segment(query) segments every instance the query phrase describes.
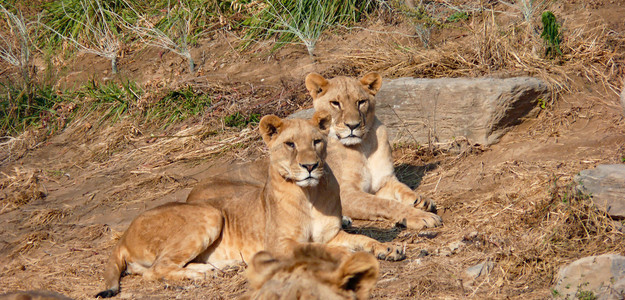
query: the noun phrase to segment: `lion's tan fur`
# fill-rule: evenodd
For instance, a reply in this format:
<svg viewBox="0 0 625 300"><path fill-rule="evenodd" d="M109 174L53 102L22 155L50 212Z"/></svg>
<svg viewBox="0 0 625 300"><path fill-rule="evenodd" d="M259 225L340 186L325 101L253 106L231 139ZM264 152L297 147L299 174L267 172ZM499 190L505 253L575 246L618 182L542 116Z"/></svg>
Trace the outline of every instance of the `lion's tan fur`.
<svg viewBox="0 0 625 300"><path fill-rule="evenodd" d="M283 120L275 116L266 116L260 121L259 129L270 153L268 164L257 164L252 167L259 171L264 168L264 183L261 176L251 176L243 172L234 172L228 176L211 177L197 186L189 195L186 203L170 203L145 212L133 221L114 249L105 271L106 290L100 293L99 297L111 297L119 291L119 276L124 271L141 274L149 279L161 279L204 278L207 271L241 261L250 261L254 253L265 249L281 257L290 256L293 248L302 243L316 243L325 244L338 253L354 250L364 250L372 252L381 258L395 260L404 258L403 249L398 245L383 244L364 236L348 234L341 230L341 207L338 184L330 169L325 165L327 128L331 119L325 112L315 113L312 120Z"/></svg>
<svg viewBox="0 0 625 300"><path fill-rule="evenodd" d="M268 252L260 252L254 256L246 273L252 290L242 298L246 299L316 299L320 300L347 299L367 299L377 280L380 265L372 255L364 252L359 252L343 256L334 255L322 245L308 245L296 247L293 257L280 259L275 257Z"/></svg>
<svg viewBox="0 0 625 300"><path fill-rule="evenodd" d="M386 128L375 116L375 95L382 86L382 78L376 73L370 73L359 79L347 77L338 77L328 80L315 73L310 73L306 79L306 86L313 99L313 104L316 111L328 111L332 117L328 141L328 155L326 161L339 181L344 215L359 219L385 219L396 221L414 229L438 226L442 224L441 218L429 211L434 210L434 203L420 196L404 184L398 181L394 173L391 148ZM414 208L415 203L419 208Z"/></svg>
<svg viewBox="0 0 625 300"><path fill-rule="evenodd" d="M19 291L17 292L12 292L0 295L0 300L72 300L72 299L63 295L54 292L46 291Z"/></svg>

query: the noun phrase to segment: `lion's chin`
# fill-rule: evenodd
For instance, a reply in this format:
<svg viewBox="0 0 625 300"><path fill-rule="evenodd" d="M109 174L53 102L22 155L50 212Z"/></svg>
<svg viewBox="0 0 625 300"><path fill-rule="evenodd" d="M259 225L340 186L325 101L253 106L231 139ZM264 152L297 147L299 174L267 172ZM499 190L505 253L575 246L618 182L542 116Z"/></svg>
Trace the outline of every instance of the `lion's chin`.
<svg viewBox="0 0 625 300"><path fill-rule="evenodd" d="M353 136L351 136L349 137L341 138L340 141L343 145L348 146L360 144L362 142L362 138Z"/></svg>
<svg viewBox="0 0 625 300"><path fill-rule="evenodd" d="M319 183L319 179L310 177L305 179L297 181L296 184L301 187L313 187L318 185Z"/></svg>

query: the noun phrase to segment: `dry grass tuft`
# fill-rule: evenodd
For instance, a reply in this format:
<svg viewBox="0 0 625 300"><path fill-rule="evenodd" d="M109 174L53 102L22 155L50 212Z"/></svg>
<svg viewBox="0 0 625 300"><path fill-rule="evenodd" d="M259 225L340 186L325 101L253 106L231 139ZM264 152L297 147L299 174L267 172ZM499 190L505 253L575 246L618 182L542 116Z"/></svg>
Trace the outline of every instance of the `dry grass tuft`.
<svg viewBox="0 0 625 300"><path fill-rule="evenodd" d="M604 212L597 209L587 195L581 194L570 184L563 186L558 184L555 178L552 183L551 197L537 204L533 209L529 210L520 218L521 222L517 230L527 232L509 246L496 252L496 259L503 272L503 278L510 282L523 282L532 284L553 283L559 267L571 261L585 256L609 253L625 253L625 235L619 230L620 224L614 221Z"/></svg>
<svg viewBox="0 0 625 300"><path fill-rule="evenodd" d="M0 180L0 188L2 191L0 194L0 213L20 207L34 200L43 199L46 195L46 191L40 179L41 171L33 169L26 170L18 167L15 167L13 174L7 174L3 172L0 172L3 176Z"/></svg>
<svg viewBox="0 0 625 300"><path fill-rule="evenodd" d="M68 209L43 209L32 212L25 223L23 224L23 228L29 227L30 228L43 228L51 226L51 225L59 222L67 216L71 215L71 211Z"/></svg>
<svg viewBox="0 0 625 300"><path fill-rule="evenodd" d="M48 232L44 231L36 231L23 235L18 241L14 251L12 252L10 256L13 257L17 255L23 254L39 247L43 241L50 240L51 236Z"/></svg>

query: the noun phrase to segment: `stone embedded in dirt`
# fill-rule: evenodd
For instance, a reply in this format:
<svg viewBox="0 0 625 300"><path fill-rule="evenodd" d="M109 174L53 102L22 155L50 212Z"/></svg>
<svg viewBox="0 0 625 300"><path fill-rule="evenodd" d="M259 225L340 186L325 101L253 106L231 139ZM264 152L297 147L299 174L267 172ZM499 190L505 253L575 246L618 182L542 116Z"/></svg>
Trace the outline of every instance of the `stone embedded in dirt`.
<svg viewBox="0 0 625 300"><path fill-rule="evenodd" d="M457 241L449 243L446 247L439 249L437 249L436 253L440 256L450 256L457 253L464 244L462 241Z"/></svg>
<svg viewBox="0 0 625 300"><path fill-rule="evenodd" d="M388 127L391 143L404 141L424 144L431 142L451 142L462 136L474 143L489 145L495 143L513 126L521 123L523 117L534 115L538 112L541 103L546 103L550 97L549 87L538 78L524 77L503 79L491 78L450 78L434 79L402 78L385 81L376 97L376 116ZM311 109L297 112L288 118L310 118L315 110Z"/></svg>
<svg viewBox="0 0 625 300"><path fill-rule="evenodd" d="M611 165L600 165L593 169L582 170L575 178L575 181L579 183L577 187L582 193L590 195L593 202L596 206L606 211L611 216L615 218L625 218L625 164L613 164Z"/></svg>
<svg viewBox="0 0 625 300"><path fill-rule="evenodd" d="M585 257L571 263L560 270L553 292L558 297L570 299L591 299L593 295L598 299L622 299L625 294L625 256L610 254L605 255Z"/></svg>
<svg viewBox="0 0 625 300"><path fill-rule="evenodd" d="M491 78L449 78L435 79L401 78L385 82L376 96L376 115L389 129L389 136L392 141L415 141L422 144L432 142L450 142L459 137L464 137L475 143L486 145L495 143L513 126L521 123L523 117L534 115L539 111L541 103L546 103L551 96L547 84L537 78L525 77L503 79Z"/></svg>
<svg viewBox="0 0 625 300"><path fill-rule="evenodd" d="M479 277L487 274L491 272L495 265L495 263L490 261L486 261L484 262L483 262L468 268L465 271L465 275L470 279L475 279Z"/></svg>

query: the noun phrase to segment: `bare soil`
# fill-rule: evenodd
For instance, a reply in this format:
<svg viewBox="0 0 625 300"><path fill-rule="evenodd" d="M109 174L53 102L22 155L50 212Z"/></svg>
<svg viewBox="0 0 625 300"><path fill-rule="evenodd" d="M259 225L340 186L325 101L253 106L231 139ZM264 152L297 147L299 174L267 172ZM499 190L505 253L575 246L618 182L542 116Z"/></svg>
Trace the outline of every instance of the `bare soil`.
<svg viewBox="0 0 625 300"><path fill-rule="evenodd" d="M215 167L237 160L254 160L265 153L255 128L238 129L225 127L218 117L238 111L284 115L312 105L302 82L308 72L318 72L329 77L337 75L359 76L372 69L390 78L402 75L395 70L363 67L358 57L376 45L416 45L417 37L377 33L384 30L410 34L411 26L372 21L364 25L368 30L332 30L319 42L317 58L310 58L303 46L291 45L271 53L268 43L243 52L235 48L236 38L227 31L220 31L200 42L193 52L199 69L194 75L186 72L186 62L172 53L150 48L128 49L120 63L121 75L109 75L109 61L83 53L67 61L57 61L60 88L76 87L90 79L107 80L131 79L143 85L148 93L167 87L190 85L210 91L216 100L211 111L165 129L145 126L130 119L97 125L89 116L72 120L63 131L42 139L42 129L33 128L0 149L0 225L0 292L40 289L55 291L77 299L89 299L102 289L103 266L116 241L132 219L145 210L170 201L183 201L198 179L214 174ZM399 178L436 201L445 226L422 232L397 228L390 222L356 221L352 230L385 241L406 242L408 259L400 262L383 262L379 281L372 294L373 299L454 298L549 298L558 267L583 256L625 252L620 223L590 208L584 216L598 219L594 233L572 234L576 220L562 198L577 172L600 164L622 163L625 156L625 119L616 93L599 80L589 80L588 75L571 68L566 90L559 90L557 99L535 118L526 120L491 147L466 144L452 150L426 145L396 145L394 154ZM216 273L205 281L149 282L136 275L123 277L121 299L232 299L247 291L242 265ZM555 10L571 16L589 15L606 25L612 34L623 34L624 1L559 1ZM432 32L432 48L466 39L466 31L453 27ZM494 270L473 281L464 276L464 270L483 261L495 262ZM526 74L523 70L507 69L506 74ZM563 245L553 238L562 236L569 237ZM622 59L614 72L624 72ZM493 75L477 70L475 75ZM40 58L38 68L45 68Z"/></svg>

